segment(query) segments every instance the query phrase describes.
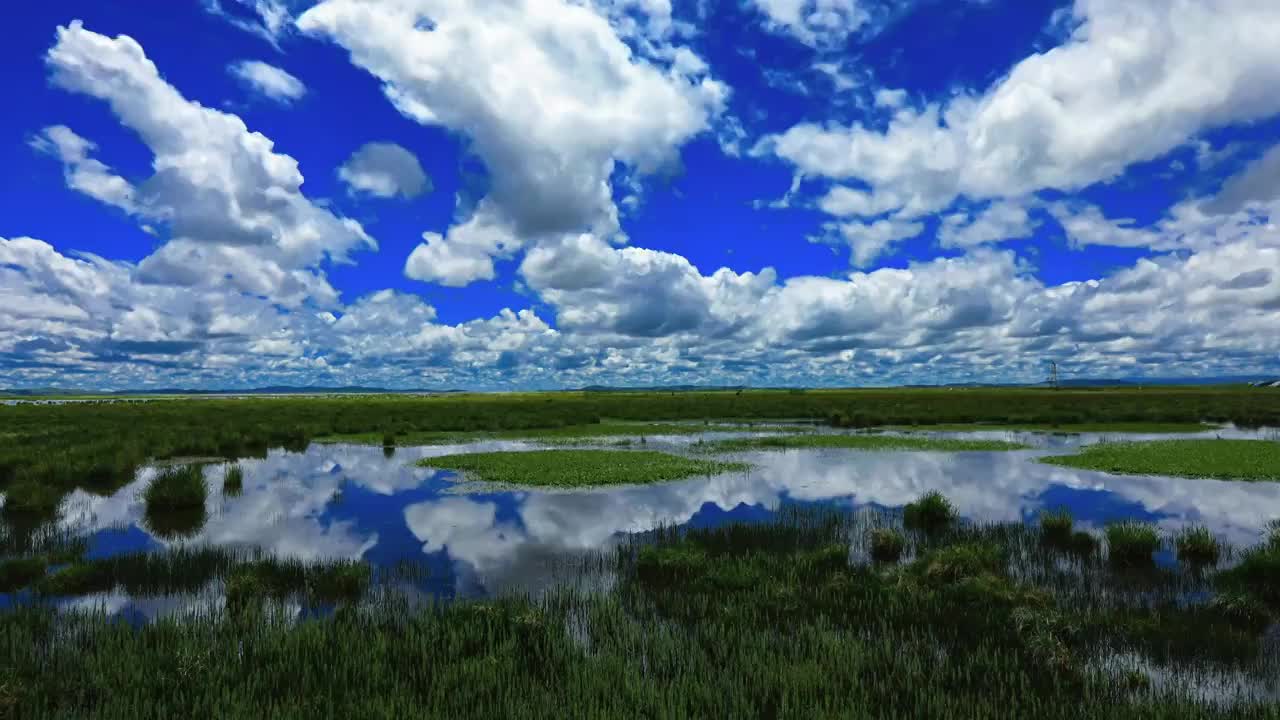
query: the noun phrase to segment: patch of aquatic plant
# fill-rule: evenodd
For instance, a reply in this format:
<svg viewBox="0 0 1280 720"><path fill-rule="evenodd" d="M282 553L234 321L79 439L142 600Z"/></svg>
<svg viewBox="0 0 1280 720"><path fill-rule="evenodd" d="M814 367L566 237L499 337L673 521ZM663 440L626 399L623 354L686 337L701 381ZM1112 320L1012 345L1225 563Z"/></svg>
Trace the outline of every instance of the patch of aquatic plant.
<svg viewBox="0 0 1280 720"><path fill-rule="evenodd" d="M1056 510L1041 512L1039 517L1042 536L1047 544L1057 547L1064 548L1070 545L1073 532L1074 521L1070 511L1064 508L1060 508Z"/></svg>
<svg viewBox="0 0 1280 720"><path fill-rule="evenodd" d="M1042 457L1042 462L1071 467L1123 474L1136 474L1260 481L1280 481L1280 443L1258 440L1189 439L1142 442L1103 443L1087 446L1077 455Z"/></svg>
<svg viewBox="0 0 1280 720"><path fill-rule="evenodd" d="M203 468L199 465L192 464L162 468L144 491L144 521L149 530L157 536L168 539L174 539L192 536L201 530L207 520L205 503L208 491L203 479Z"/></svg>
<svg viewBox="0 0 1280 720"><path fill-rule="evenodd" d="M1280 544L1268 543L1244 550L1238 563L1234 567L1219 572L1216 579L1218 586L1230 590L1244 594L1250 594L1274 608L1280 609Z"/></svg>
<svg viewBox="0 0 1280 720"><path fill-rule="evenodd" d="M156 537L167 540L182 540L194 537L203 529L209 518L204 504L180 509L158 509L152 506L144 506L143 526Z"/></svg>
<svg viewBox="0 0 1280 720"><path fill-rule="evenodd" d="M19 523L3 522L0 526L0 557L39 556L44 558L51 564L60 564L73 561L85 553L88 545L86 538L56 524L51 522L35 525L28 525Z"/></svg>
<svg viewBox="0 0 1280 720"><path fill-rule="evenodd" d="M1150 524L1133 521L1126 521L1109 524L1105 530L1109 561L1114 566L1124 568L1146 568L1152 566L1154 562L1153 554L1160 548L1160 536L1158 530Z"/></svg>
<svg viewBox="0 0 1280 720"><path fill-rule="evenodd" d="M223 483L223 494L229 496L236 496L241 494L243 490L243 483L244 473L243 468L237 464L228 467L224 476Z"/></svg>
<svg viewBox="0 0 1280 720"><path fill-rule="evenodd" d="M903 450L952 452L975 451L1003 451L1025 449L1025 445L1003 441L939 439L904 435L900 436L886 435L825 433L785 436L762 436L728 439L706 443L700 449L711 452L730 452L754 450L774 450L823 448L865 450Z"/></svg>
<svg viewBox="0 0 1280 720"><path fill-rule="evenodd" d="M0 593L8 593L25 587L33 583L45 574L47 565L44 558L35 557L27 558L8 558L0 560Z"/></svg>
<svg viewBox="0 0 1280 720"><path fill-rule="evenodd" d="M234 611L241 611L265 599L280 599L292 596L301 596L311 603L355 602L363 596L370 585L371 569L366 563L348 561L321 563L307 563L298 561L273 559L242 564L231 570L226 579L226 597L228 608Z"/></svg>
<svg viewBox="0 0 1280 720"><path fill-rule="evenodd" d="M906 546L906 539L898 530L890 528L877 528L871 532L869 544L870 555L873 560L880 563L895 563L902 557Z"/></svg>
<svg viewBox="0 0 1280 720"><path fill-rule="evenodd" d="M462 444L488 440L527 440L553 444L603 444L628 442L620 438L639 438L658 435L691 435L714 431L738 431L746 429L741 425L718 423L670 423L603 422L559 427L501 430L408 432L399 434L381 434L371 432L330 435L317 438L318 443L380 444L385 447L425 445ZM812 426L769 426L770 432L814 432Z"/></svg>
<svg viewBox="0 0 1280 720"><path fill-rule="evenodd" d="M207 497L207 489L203 479L203 470L201 466L193 464L165 468L160 470L143 492L143 498L147 507L159 511L189 509L196 507L203 507Z"/></svg>
<svg viewBox="0 0 1280 720"><path fill-rule="evenodd" d="M12 483L5 490L5 503L0 509L8 522L21 522L26 521L36 523L56 518L58 510L66 494L66 490L43 483L35 478L23 478Z"/></svg>
<svg viewBox="0 0 1280 720"><path fill-rule="evenodd" d="M1179 560L1193 567L1202 567L1216 565L1223 554L1221 545L1209 529L1201 526L1181 530L1174 538L1174 542Z"/></svg>
<svg viewBox="0 0 1280 720"><path fill-rule="evenodd" d="M520 485L580 487L616 484L651 483L746 470L746 464L709 461L649 451L597 450L543 450L526 452L502 452L463 454L423 459L420 464L428 467L462 472L474 480Z"/></svg>
<svg viewBox="0 0 1280 720"><path fill-rule="evenodd" d="M251 550L179 547L165 552L131 553L72 563L38 580L33 587L44 596L78 596L111 591L118 587L135 596L158 596L199 591L215 580L225 580L228 603L241 605L267 598L278 599L295 596L314 604L357 600L367 591L372 570L367 563L347 561L323 561L313 562L265 556Z"/></svg>
<svg viewBox="0 0 1280 720"><path fill-rule="evenodd" d="M1045 423L1025 423L1019 424L997 423L935 424L922 423L911 425L894 425L883 428L889 430L932 432L973 432L977 431L1030 432L1054 434L1095 434L1112 433L1165 434L1199 433L1215 429L1216 426L1196 422L1182 423L1158 422L1110 422L1108 423L1069 423L1065 424Z"/></svg>
<svg viewBox="0 0 1280 720"><path fill-rule="evenodd" d="M958 521L959 516L954 506L947 498L937 491L930 491L914 502L907 504L904 508L904 524L907 528L933 533L948 529Z"/></svg>

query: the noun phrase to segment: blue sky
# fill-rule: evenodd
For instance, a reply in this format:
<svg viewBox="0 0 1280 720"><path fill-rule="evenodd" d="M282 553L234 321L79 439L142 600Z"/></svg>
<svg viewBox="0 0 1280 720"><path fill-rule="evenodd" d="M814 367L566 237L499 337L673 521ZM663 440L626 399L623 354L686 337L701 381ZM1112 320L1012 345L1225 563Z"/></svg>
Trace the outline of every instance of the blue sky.
<svg viewBox="0 0 1280 720"><path fill-rule="evenodd" d="M70 0L10 10L13 41L0 50L10 101L0 125L0 387L238 387L274 384L505 389L670 383L851 385L1040 379L1050 359L1075 376L1179 376L1280 373L1280 94L1280 6L1255 0L1020 1L862 0Z"/></svg>

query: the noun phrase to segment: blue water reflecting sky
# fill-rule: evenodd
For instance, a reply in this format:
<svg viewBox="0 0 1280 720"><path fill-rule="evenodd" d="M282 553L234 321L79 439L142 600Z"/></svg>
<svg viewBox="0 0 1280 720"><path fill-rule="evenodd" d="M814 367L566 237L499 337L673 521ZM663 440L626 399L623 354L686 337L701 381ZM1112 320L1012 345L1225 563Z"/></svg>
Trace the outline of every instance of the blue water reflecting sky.
<svg viewBox="0 0 1280 720"><path fill-rule="evenodd" d="M1205 524L1226 543L1254 544L1269 520L1280 517L1280 484L1111 475L1041 464L1036 457L1081 439L1054 438L1052 448L1000 453L871 452L839 450L796 450L742 454L753 466L750 470L671 483L568 491L515 490L457 482L454 476L415 465L421 458L458 452L465 446L401 448L389 459L379 447L315 444L302 453L275 451L264 459L242 461L244 487L239 497L222 496L223 466L205 469L210 491L207 524L186 543L249 547L299 559L363 559L383 567L408 559L428 564L431 574L419 589L438 598L545 587L557 562L588 552L610 548L629 533L644 532L661 525L712 526L738 520L765 520L790 504L837 504L843 507L899 508L931 489L944 493L966 518L981 522L1030 521L1043 509L1068 507L1083 528L1097 528L1124 517L1153 522L1169 533L1190 524ZM171 546L178 542L154 537L146 528L141 493L156 471L145 468L134 482L107 498L77 491L64 507L63 525L90 537L90 557ZM518 442L485 442L464 447L467 451L524 450L535 446ZM689 439L656 438L648 447L676 449Z"/></svg>

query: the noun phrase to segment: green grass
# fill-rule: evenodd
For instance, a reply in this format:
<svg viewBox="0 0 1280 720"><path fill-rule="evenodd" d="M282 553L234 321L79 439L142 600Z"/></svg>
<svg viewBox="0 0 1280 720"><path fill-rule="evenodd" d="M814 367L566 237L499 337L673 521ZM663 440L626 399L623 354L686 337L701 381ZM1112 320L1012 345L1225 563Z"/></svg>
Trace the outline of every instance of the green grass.
<svg viewBox="0 0 1280 720"><path fill-rule="evenodd" d="M143 494L145 523L150 531L162 538L173 539L193 536L202 529L207 520L206 501L208 491L203 479L203 470L201 465L192 464L165 468L149 483Z"/></svg>
<svg viewBox="0 0 1280 720"><path fill-rule="evenodd" d="M991 441L936 439L904 436L837 434L811 434L791 436L769 436L729 439L705 443L699 448L709 452L729 452L755 450L773 450L822 448L868 450L900 450L953 452L970 451L1003 451L1025 449L1025 445L1000 441Z"/></svg>
<svg viewBox="0 0 1280 720"><path fill-rule="evenodd" d="M239 465L233 465L228 467L224 476L223 489L224 495L231 496L235 496L241 494L243 490L243 468Z"/></svg>
<svg viewBox="0 0 1280 720"><path fill-rule="evenodd" d="M1067 434L1112 433L1170 434L1197 433L1215 429L1217 426L1194 422L1095 422L1058 424L1050 423L1023 423L1019 424L999 423L968 423L897 425L887 426L883 429L908 431L935 432L1012 431Z"/></svg>
<svg viewBox="0 0 1280 720"><path fill-rule="evenodd" d="M879 528L872 531L870 538L870 557L875 561L881 563L895 563L902 557L906 544L906 540L902 533L890 528Z"/></svg>
<svg viewBox="0 0 1280 720"><path fill-rule="evenodd" d="M326 435L315 440L322 443L379 444L385 447L425 445L461 444L486 440L524 440L565 444L581 441L607 440L613 438L635 438L660 435L690 435L713 431L742 431L747 427L721 423L671 423L603 422L550 428L537 428L490 431L421 431L398 434L382 434L371 432ZM811 432L814 428L801 426L769 426L769 432Z"/></svg>
<svg viewBox="0 0 1280 720"><path fill-rule="evenodd" d="M542 450L544 451L478 453L454 455L424 459L419 464L427 467L462 472L470 479L515 485L577 487L650 483L745 470L748 466L741 463L728 463L689 458L649 451L600 450Z"/></svg>
<svg viewBox="0 0 1280 720"><path fill-rule="evenodd" d="M531 429L546 438L612 430L593 430L585 426L694 421L710 424L728 420L752 422L818 420L841 426L996 423L1004 425L1233 422L1243 426L1280 425L1280 394L1233 386L1211 387L1075 388L1058 391L1031 388L788 390L665 392L570 392L444 395L432 397L384 395L233 399L229 398L167 399L162 402L0 406L0 425L7 437L0 444L0 488L19 486L46 518L56 511L54 504L75 487L106 494L132 481L139 467L150 460L180 457L262 458L272 448L301 451L315 438L363 437L376 446L389 433L401 444L474 438L476 433L529 435ZM695 432L696 424L665 430Z"/></svg>
<svg viewBox="0 0 1280 720"><path fill-rule="evenodd" d="M1058 465L1121 474L1134 474L1258 481L1280 481L1280 442L1256 440L1173 440L1146 442L1103 443L1086 447L1077 455L1042 457L1042 462Z"/></svg>
<svg viewBox="0 0 1280 720"><path fill-rule="evenodd" d="M1221 557L1222 553L1221 545L1208 528L1201 526L1183 530L1176 535L1174 540L1179 560L1194 567L1199 567L1215 565Z"/></svg>
<svg viewBox="0 0 1280 720"><path fill-rule="evenodd" d="M1280 543L1271 542L1266 544L1246 550L1237 565L1218 574L1218 582L1221 587L1254 597L1280 611Z"/></svg>
<svg viewBox="0 0 1280 720"><path fill-rule="evenodd" d="M1058 510L1041 512L1040 517L1040 526L1044 542L1051 546L1065 549L1071 546L1074 523L1071 513L1063 508Z"/></svg>
<svg viewBox="0 0 1280 720"><path fill-rule="evenodd" d="M262 556L254 552L213 547L171 549L166 552L134 553L74 562L38 580L33 586L40 594L54 596L78 596L109 591L118 586L136 597L196 592L218 578L227 583L228 601L243 605L270 598L298 597L310 603L325 603L358 600L370 586L371 569L368 564L348 561L311 562Z"/></svg>
<svg viewBox="0 0 1280 720"><path fill-rule="evenodd" d="M609 590L421 606L371 590L378 581L362 563L307 565L204 550L81 562L82 588L121 585L131 592L191 589L218 577L228 580L228 606L137 627L102 615L22 607L0 613L0 715L28 718L323 717L557 718L569 713L582 718L697 717L876 718L903 714L934 718L1275 718L1276 709L1260 702L1220 703L1194 690L1206 671L1239 671L1253 678L1274 677L1273 652L1260 640L1272 612L1248 590L1221 593L1211 604L1187 606L1185 597L1214 587L1212 573L1170 581L1162 576L1114 573L1100 563L1084 563L1065 573L1035 526L958 524L916 541L914 560L905 564L854 563L850 544L874 544L889 517L828 510L786 510L775 520L707 528L660 528L598 559L617 576ZM1175 695L1164 695L1137 674L1101 674L1089 661L1112 652L1133 653L1155 666ZM283 594L339 604L331 616L295 619L253 609Z"/></svg>
<svg viewBox="0 0 1280 720"><path fill-rule="evenodd" d="M8 593L26 587L42 577L45 573L47 565L43 558L7 558L0 561L0 593Z"/></svg>
<svg viewBox="0 0 1280 720"><path fill-rule="evenodd" d="M203 479L203 468L199 465L184 465L166 468L160 471L144 490L143 497L147 507L158 511L181 510L204 506L207 496L207 489Z"/></svg>
<svg viewBox="0 0 1280 720"><path fill-rule="evenodd" d="M1142 568L1152 566L1154 562L1153 555L1160 547L1160 537L1156 528L1150 524L1132 521L1109 524L1105 531L1108 549L1108 556L1112 565L1123 568Z"/></svg>
<svg viewBox="0 0 1280 720"><path fill-rule="evenodd" d="M904 509L904 525L908 528L934 533L950 528L958 521L959 516L953 504L938 491L930 491L914 502L907 504Z"/></svg>

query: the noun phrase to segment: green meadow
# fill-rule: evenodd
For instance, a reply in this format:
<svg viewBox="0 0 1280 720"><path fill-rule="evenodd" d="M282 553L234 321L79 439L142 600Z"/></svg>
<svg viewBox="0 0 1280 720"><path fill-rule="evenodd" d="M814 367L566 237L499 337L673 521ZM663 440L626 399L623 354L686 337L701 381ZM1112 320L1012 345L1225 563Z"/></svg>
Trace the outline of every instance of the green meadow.
<svg viewBox="0 0 1280 720"><path fill-rule="evenodd" d="M905 450L951 452L976 451L1003 451L1025 449L1025 445L1003 441L942 439L874 434L810 434L790 436L765 436L728 439L703 443L698 449L710 452L731 452L753 450L822 449L881 450Z"/></svg>
<svg viewBox="0 0 1280 720"><path fill-rule="evenodd" d="M554 450L458 454L424 459L419 464L423 466L463 473L466 479L488 482L525 486L586 487L609 485L653 483L746 470L747 464L696 459L652 451L610 450Z"/></svg>
<svg viewBox="0 0 1280 720"><path fill-rule="evenodd" d="M1122 474L1138 474L1254 481L1280 481L1280 442L1265 440L1239 440L1198 439L1145 442L1115 442L1090 445L1075 455L1043 457L1043 462L1070 467Z"/></svg>

